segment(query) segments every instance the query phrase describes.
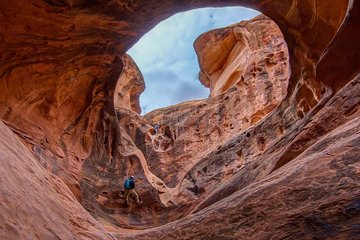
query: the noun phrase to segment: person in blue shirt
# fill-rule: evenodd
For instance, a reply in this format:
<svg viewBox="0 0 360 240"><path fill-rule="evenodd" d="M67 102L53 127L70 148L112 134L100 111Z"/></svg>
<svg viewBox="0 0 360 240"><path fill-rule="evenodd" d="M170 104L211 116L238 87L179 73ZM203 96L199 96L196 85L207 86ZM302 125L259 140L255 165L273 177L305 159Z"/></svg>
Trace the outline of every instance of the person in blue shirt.
<svg viewBox="0 0 360 240"><path fill-rule="evenodd" d="M160 126L160 124L156 124L154 127L155 133L156 135L158 133Z"/></svg>
<svg viewBox="0 0 360 240"><path fill-rule="evenodd" d="M125 190L124 197L126 201L126 204L129 205L129 196L130 198L131 199L135 199L137 205L140 206L142 203L139 198L139 196L137 192L135 190L135 178L134 176L130 176L129 178L125 180L124 186Z"/></svg>

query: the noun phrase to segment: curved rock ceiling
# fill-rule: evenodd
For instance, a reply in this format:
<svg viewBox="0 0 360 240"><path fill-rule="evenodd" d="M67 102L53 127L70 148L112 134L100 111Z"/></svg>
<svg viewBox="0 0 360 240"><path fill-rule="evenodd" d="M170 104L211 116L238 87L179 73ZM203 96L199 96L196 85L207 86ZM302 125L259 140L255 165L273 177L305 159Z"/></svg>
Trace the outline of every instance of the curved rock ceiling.
<svg viewBox="0 0 360 240"><path fill-rule="evenodd" d="M1 239L31 238L38 239L133 239L202 239L263 239L276 238L299 239L353 239L359 236L359 195L360 97L358 29L360 2L339 0L189 1L120 1L2 0L0 4L0 128L1 132L0 151ZM212 96L208 100L184 103L171 108L161 109L142 118L138 113L138 97L143 89L143 79L134 62L124 54L131 45L158 22L177 12L200 7L235 5L249 7L260 11L277 23L288 46L288 58L278 34L261 25L231 27L219 32L211 31L200 37L195 43L201 67L200 81L211 88ZM144 205L126 207L120 193L123 181L129 173L138 176L137 185ZM261 43L278 43L269 48L273 53L263 49L255 56L252 45L259 41L258 36L266 36ZM231 51L216 51L218 46L232 46ZM155 132L152 125L161 123L160 132ZM261 35L259 29L268 29L269 35ZM262 16L261 22L268 21L270 27L271 21ZM256 42L249 41L253 33ZM241 52L246 53L242 59L238 57ZM271 90L266 86L280 86Z"/></svg>

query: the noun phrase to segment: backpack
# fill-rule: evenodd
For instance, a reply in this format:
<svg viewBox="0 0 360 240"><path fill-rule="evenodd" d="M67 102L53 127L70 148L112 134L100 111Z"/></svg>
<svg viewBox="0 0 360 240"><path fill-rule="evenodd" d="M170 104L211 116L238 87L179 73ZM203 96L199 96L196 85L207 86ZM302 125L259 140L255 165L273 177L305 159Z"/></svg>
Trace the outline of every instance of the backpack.
<svg viewBox="0 0 360 240"><path fill-rule="evenodd" d="M130 179L126 179L124 184L124 188L126 189L130 189L134 188L134 184L135 186L134 181L135 180L128 178Z"/></svg>

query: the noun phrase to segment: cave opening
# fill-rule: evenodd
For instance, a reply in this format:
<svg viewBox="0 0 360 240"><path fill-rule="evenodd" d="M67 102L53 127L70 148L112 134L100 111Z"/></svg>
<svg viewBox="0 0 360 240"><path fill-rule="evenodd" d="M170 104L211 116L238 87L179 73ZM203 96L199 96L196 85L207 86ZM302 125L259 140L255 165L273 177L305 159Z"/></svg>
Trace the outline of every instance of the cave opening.
<svg viewBox="0 0 360 240"><path fill-rule="evenodd" d="M258 13L250 10L253 15L249 21L240 21L239 14L234 14L232 20L223 24L224 28L216 28L214 19L211 27L194 33L189 20L176 18L153 39L147 35L143 37L152 39L151 43L139 44L137 50L130 49L123 57L124 69L119 77L114 95L114 105L121 128L138 155L136 160L125 163L127 175L134 175L145 180L138 185L146 186L148 180L152 188L156 189L155 195L148 189L140 188L139 193L146 198L147 203L152 201L157 204L157 208L151 210L156 218L139 220L128 225L157 226L178 219L189 214L192 210L197 211L207 204L194 208L209 192L208 185L216 186L231 178L248 167L254 154L266 151L276 139L271 137L271 131L263 130L260 137L254 130L256 125L260 125L286 97L290 75L289 53L285 39L277 24L265 15L254 16ZM177 102L171 103L166 102L179 92L190 96L191 90L176 83L181 78L192 81L202 88L199 82L210 90L203 98L210 98L184 102L191 99L181 99ZM141 103L144 116L140 115L139 97L144 88L144 79L148 85L149 101L159 100L162 105L144 109L144 102ZM165 220L158 221L173 208L187 209L179 214L174 212ZM102 205L104 210L112 209L112 201ZM193 21L197 23L204 18L205 23L210 20L200 15ZM236 152L224 158L218 157L219 153ZM179 194L185 196L191 203L178 198ZM134 215L142 217L142 211L138 210ZM211 18L216 18L214 14L205 13ZM185 50L181 50L179 46L186 46ZM170 30L176 30L176 34L172 34ZM188 35L186 41L181 37ZM214 182L212 176L218 176ZM238 139L230 144L231 139ZM180 102L175 106L168 105ZM138 56L134 53L144 54ZM151 78L147 77L148 72Z"/></svg>
<svg viewBox="0 0 360 240"><path fill-rule="evenodd" d="M251 19L261 13L252 9L241 7L223 7L221 8L201 8L175 14L158 24L141 38L127 53L131 56L139 68L144 78L146 87L144 91L140 96L140 100L141 112L143 115L156 109L173 105L187 101L207 98L209 95L209 88L202 86L199 80L199 66L197 56L194 50L193 44L198 36L213 29L222 28L241 21Z"/></svg>

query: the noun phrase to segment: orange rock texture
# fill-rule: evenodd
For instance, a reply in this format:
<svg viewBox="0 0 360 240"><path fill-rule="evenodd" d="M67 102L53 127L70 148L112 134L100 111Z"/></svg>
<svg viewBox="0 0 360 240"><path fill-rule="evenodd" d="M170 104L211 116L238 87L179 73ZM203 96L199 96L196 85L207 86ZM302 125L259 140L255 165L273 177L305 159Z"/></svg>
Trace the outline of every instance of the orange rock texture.
<svg viewBox="0 0 360 240"><path fill-rule="evenodd" d="M0 191L1 201L0 215L2 216L1 221L1 228L0 235L1 239L72 239L76 238L81 239L111 239L110 235L106 233L104 227L93 218L80 204L61 179L47 171L40 165L35 157L8 127L2 122L0 122L0 132L2 137L0 139L0 159L1 187Z"/></svg>
<svg viewBox="0 0 360 240"><path fill-rule="evenodd" d="M359 43L360 2L349 0L266 0L130 1L2 0L0 4L0 132L0 201L0 239L284 239L358 239L360 235L360 120ZM158 110L141 117L138 97L144 89L144 80L135 63L125 52L146 32L159 22L177 12L201 7L237 5L254 8L265 14L252 20L202 34L194 44L200 67L199 80L212 91L208 99L188 102ZM143 202L142 206L126 206L122 195L124 178L135 174L137 188Z"/></svg>

